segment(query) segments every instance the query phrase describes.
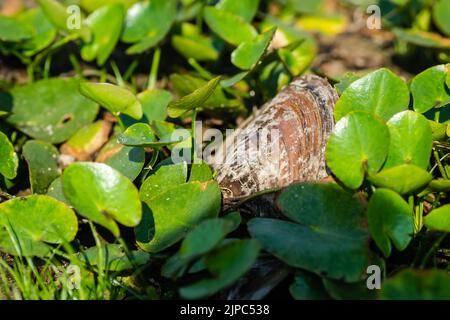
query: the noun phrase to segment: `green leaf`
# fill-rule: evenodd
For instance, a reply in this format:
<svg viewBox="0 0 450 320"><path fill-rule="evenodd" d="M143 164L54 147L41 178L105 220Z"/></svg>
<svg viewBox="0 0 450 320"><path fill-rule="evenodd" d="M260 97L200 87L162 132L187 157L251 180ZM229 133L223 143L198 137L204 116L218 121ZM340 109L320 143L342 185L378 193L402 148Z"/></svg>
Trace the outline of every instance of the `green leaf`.
<svg viewBox="0 0 450 320"><path fill-rule="evenodd" d="M13 179L17 176L18 162L18 157L15 151L13 146L6 135L0 131L0 174L1 174L8 179Z"/></svg>
<svg viewBox="0 0 450 320"><path fill-rule="evenodd" d="M152 252L158 252L167 248L181 240L184 236L204 219L216 217L220 211L221 199L220 189L215 181L208 182L194 182L186 183L174 186L159 193L150 194L150 196L144 195L144 200L147 204L150 210L147 217L143 217L143 222L136 228L136 236L139 247L145 251ZM149 242L148 236L150 232L153 236ZM141 199L143 194L141 189Z"/></svg>
<svg viewBox="0 0 450 320"><path fill-rule="evenodd" d="M76 28L70 28L69 22L73 20L73 18L67 9L64 5L55 0L37 0L37 2L47 17L54 26L63 31L67 33L73 33L78 34L82 37L84 41L89 41L91 36L90 29L85 25L80 22L80 29Z"/></svg>
<svg viewBox="0 0 450 320"><path fill-rule="evenodd" d="M326 160L328 165L335 175L349 188L356 189L362 184L366 172L372 174L378 172L385 161L388 151L390 138L388 128L383 122L366 112L357 111L349 114L340 120L336 125L330 137L326 147Z"/></svg>
<svg viewBox="0 0 450 320"><path fill-rule="evenodd" d="M254 264L259 253L260 247L258 243L254 240L236 240L227 244L208 255L205 260L206 267L214 276L214 277L200 281L191 285L180 288L180 295L186 299L198 299L213 295L219 291L230 286L246 273Z"/></svg>
<svg viewBox="0 0 450 320"><path fill-rule="evenodd" d="M289 290L293 298L297 300L326 300L330 298L325 289L322 282L321 278L314 274L307 272L303 270L297 270L294 278L294 282L290 285Z"/></svg>
<svg viewBox="0 0 450 320"><path fill-rule="evenodd" d="M242 43L232 52L231 59L232 63L239 68L243 70L249 70L255 67L255 66L264 54L268 48L272 40L276 30L276 28L272 28L272 29L258 36L251 41Z"/></svg>
<svg viewBox="0 0 450 320"><path fill-rule="evenodd" d="M216 61L219 57L219 52L214 46L213 40L211 38L199 35L180 36L176 35L172 37L171 43L173 47L182 55L187 58L192 58L199 61Z"/></svg>
<svg viewBox="0 0 450 320"><path fill-rule="evenodd" d="M334 113L336 121L338 121L352 111L366 111L374 114L387 121L395 114L408 109L410 98L408 87L404 81L386 68L382 68L367 75L352 83L343 93L341 97L336 104Z"/></svg>
<svg viewBox="0 0 450 320"><path fill-rule="evenodd" d="M252 25L245 22L241 17L227 11L215 8L216 7L206 7L204 10L204 15L205 21L209 28L220 37L229 43L237 46L244 42L248 42L257 36L257 32ZM239 32L235 31L239 30Z"/></svg>
<svg viewBox="0 0 450 320"><path fill-rule="evenodd" d="M296 25L302 29L311 32L319 32L327 36L335 36L342 33L346 31L348 27L348 20L347 16L343 14L337 13L326 14L320 13L321 14L307 15L301 16L297 21Z"/></svg>
<svg viewBox="0 0 450 320"><path fill-rule="evenodd" d="M137 147L124 146L119 144L117 140L117 136L113 136L110 140L102 149L99 153L97 157L96 162L101 162L106 164L115 169L127 177L132 181L134 181L143 169L145 161L145 152L143 148Z"/></svg>
<svg viewBox="0 0 450 320"><path fill-rule="evenodd" d="M428 187L435 191L443 192L447 192L450 191L450 180L444 179L437 179L432 181L431 181Z"/></svg>
<svg viewBox="0 0 450 320"><path fill-rule="evenodd" d="M99 120L80 129L64 144L61 147L61 153L72 156L76 159L82 161L89 160L93 154L99 150L108 140L108 137L110 133L111 126L110 122Z"/></svg>
<svg viewBox="0 0 450 320"><path fill-rule="evenodd" d="M192 164L189 178L189 182L196 181L205 182L213 179L213 174L210 166L206 163L203 162L199 164L196 163Z"/></svg>
<svg viewBox="0 0 450 320"><path fill-rule="evenodd" d="M54 78L40 81L23 86L17 86L8 94L10 98L3 101L0 95L0 109L6 110L10 109L12 115L5 119L10 124L35 139L42 140L52 143L60 143L71 137L77 130L93 121L98 113L98 106L84 97L78 91L79 81L75 79Z"/></svg>
<svg viewBox="0 0 450 320"><path fill-rule="evenodd" d="M231 13L241 17L245 22L251 22L256 14L259 4L259 0L222 0L215 6L219 9L224 10Z"/></svg>
<svg viewBox="0 0 450 320"><path fill-rule="evenodd" d="M229 233L233 230L235 226L231 221L223 219L216 218L206 220L201 223L185 237L181 245L179 252L179 257L182 259L189 260L206 253L210 251L218 245L225 237Z"/></svg>
<svg viewBox="0 0 450 320"><path fill-rule="evenodd" d="M75 208L79 214L97 223L110 230L115 236L119 236L119 229L115 221L132 228L140 223L142 214L142 210L138 192L133 184L125 177L117 171L104 164L83 162L73 164L66 168L63 174L63 185L64 195Z"/></svg>
<svg viewBox="0 0 450 320"><path fill-rule="evenodd" d="M5 228L10 236L0 237L0 249L15 255L40 255L45 254L45 247L43 248L42 243L46 243L59 244L65 242L69 242L74 239L78 229L78 223L74 212L65 204L47 196L41 195L34 195L24 198L16 198L0 204L0 229Z"/></svg>
<svg viewBox="0 0 450 320"><path fill-rule="evenodd" d="M37 53L47 47L52 43L56 36L57 32L53 25L49 21L46 17L43 12L40 8L37 8L26 11L18 17L19 21L28 26L33 30L33 36L24 43L24 54L27 56L31 56Z"/></svg>
<svg viewBox="0 0 450 320"><path fill-rule="evenodd" d="M439 0L434 4L433 9L433 18L436 25L441 32L448 36L450 36L450 21L448 15L450 11L450 0Z"/></svg>
<svg viewBox="0 0 450 320"><path fill-rule="evenodd" d="M122 133L118 137L118 143L128 146L144 147L159 148L176 144L182 141L180 140L172 140L170 136L164 138L160 140L157 140L153 132L152 128L148 125L144 123L136 123L128 128Z"/></svg>
<svg viewBox="0 0 450 320"><path fill-rule="evenodd" d="M333 280L328 278L322 278L323 284L327 292L331 297L332 299L339 300L375 300L377 297L377 290L368 290L366 279L362 281L351 283L341 281L337 280Z"/></svg>
<svg viewBox="0 0 450 320"><path fill-rule="evenodd" d="M56 178L60 176L60 170L58 164L59 152L52 144L42 141L30 140L23 147L23 155L28 165L30 183L32 192L40 194L45 194L49 186Z"/></svg>
<svg viewBox="0 0 450 320"><path fill-rule="evenodd" d="M92 41L84 45L81 51L81 54L84 60L91 61L97 58L97 64L102 65L106 62L108 58L113 51L120 37L125 14L123 6L120 4L114 4L112 5L104 6L92 13L85 21L86 25L92 30Z"/></svg>
<svg viewBox="0 0 450 320"><path fill-rule="evenodd" d="M414 165L405 164L383 170L376 174L369 176L369 180L377 186L379 187L391 189L401 194L409 194L424 187L432 180L432 176L425 170Z"/></svg>
<svg viewBox="0 0 450 320"><path fill-rule="evenodd" d="M0 15L0 40L7 42L19 42L31 38L32 34L30 30L24 26L26 25L20 23L17 19Z"/></svg>
<svg viewBox="0 0 450 320"><path fill-rule="evenodd" d="M437 65L426 70L415 76L411 83L411 88L414 104L414 110L418 112L423 113L433 108L440 108L450 103L450 90L445 86L446 77L449 72L449 67L445 65Z"/></svg>
<svg viewBox="0 0 450 320"><path fill-rule="evenodd" d="M393 116L387 123L390 134L390 143L388 155L384 169L390 168L402 164L413 164L421 168L426 169L429 162L432 148L433 140L431 128L427 119L420 114L412 111L404 111Z"/></svg>
<svg viewBox="0 0 450 320"><path fill-rule="evenodd" d="M450 38L443 37L436 33L417 30L411 29L404 29L394 28L393 31L394 35L399 39L408 43L411 43L418 46L430 48L446 49L450 49Z"/></svg>
<svg viewBox="0 0 450 320"><path fill-rule="evenodd" d="M435 121L428 120L428 122L431 128L432 132L432 139L438 141L445 141L447 138L447 129L448 125L447 124L443 124Z"/></svg>
<svg viewBox="0 0 450 320"><path fill-rule="evenodd" d="M65 198L63 191L62 178L61 176L57 178L50 184L50 185L47 192L47 195L55 199L68 205L70 205L69 201Z"/></svg>
<svg viewBox="0 0 450 320"><path fill-rule="evenodd" d="M193 76L189 74L172 74L170 77L170 81L176 94L180 96L188 95L197 89L204 87L207 83L207 81L201 78ZM227 98L225 94L223 89L218 85L211 96L204 102L202 108L205 109L235 108L241 107L241 104L235 99L231 100ZM222 86L223 81L221 81Z"/></svg>
<svg viewBox="0 0 450 320"><path fill-rule="evenodd" d="M211 96L214 92L220 81L220 77L216 77L208 82L208 83L176 101L170 103L168 107L168 115L173 118L179 117L188 111L201 107Z"/></svg>
<svg viewBox="0 0 450 320"><path fill-rule="evenodd" d="M413 222L413 214L411 209L401 196L394 192L388 189L377 189L370 199L367 213L368 217L369 229L374 240L377 245L386 257L390 256L392 248L391 244L391 240L397 249L401 251L405 249L411 240L414 231Z"/></svg>
<svg viewBox="0 0 450 320"><path fill-rule="evenodd" d="M122 115L120 116L125 126L128 127L138 122L149 123L153 121L162 121L166 119L167 115L167 108L168 104L172 101L172 94L168 91L156 89L146 90L138 94L137 97L140 102L142 106L143 115L141 119L138 120L126 115Z"/></svg>
<svg viewBox="0 0 450 320"><path fill-rule="evenodd" d="M114 272L118 272L132 269L141 266L148 262L150 258L150 254L140 251L129 251L130 255L129 257L122 246L117 244L105 244L100 248L96 246L90 248L80 253L80 259L90 266L99 266L101 260L102 261L102 268ZM100 260L99 254L103 255Z"/></svg>
<svg viewBox="0 0 450 320"><path fill-rule="evenodd" d="M152 200L169 189L174 187L185 183L187 179L187 163L181 163L179 164L165 165L158 168L156 172L148 177L143 183L139 192L141 201L148 202Z"/></svg>
<svg viewBox="0 0 450 320"><path fill-rule="evenodd" d="M118 4L122 4L125 8L127 8L131 7L134 3L138 2L138 0L80 0L80 6L85 10L89 12L92 12L106 5Z"/></svg>
<svg viewBox="0 0 450 320"><path fill-rule="evenodd" d="M386 280L383 283L381 294L381 299L392 300L450 300L450 276L447 271L434 269L425 271L426 270L421 270L405 269L397 274L393 277Z"/></svg>
<svg viewBox="0 0 450 320"><path fill-rule="evenodd" d="M430 212L424 219L426 227L431 230L446 232L450 232L450 205L445 205L443 206L435 209Z"/></svg>
<svg viewBox="0 0 450 320"><path fill-rule="evenodd" d="M248 226L250 234L258 240L266 250L284 262L293 267L300 268L319 274L326 273L328 277L335 279L344 279L348 281L356 281L361 278L368 264L368 231L363 227L364 219L364 212L360 203L352 194L345 191L335 184L300 184L289 187L279 195L278 206L284 215L297 223L273 219L256 218L249 221Z"/></svg>
<svg viewBox="0 0 450 320"><path fill-rule="evenodd" d="M128 43L136 43L127 50L127 54L135 54L140 53L158 44L166 35L169 31L175 19L177 10L177 1L157 0L153 0L148 2L141 2L137 3L129 9L126 16L124 30L122 36L122 41Z"/></svg>
<svg viewBox="0 0 450 320"><path fill-rule="evenodd" d="M144 120L149 123L156 120L165 120L167 116L167 107L172 99L172 95L169 91L154 89L152 90L147 90L140 93L137 96L142 105L144 116Z"/></svg>
<svg viewBox="0 0 450 320"><path fill-rule="evenodd" d="M143 115L142 106L138 99L132 92L125 88L107 83L98 83L82 82L80 85L80 90L81 94L94 101L113 113L122 113L130 116L136 119L140 119Z"/></svg>

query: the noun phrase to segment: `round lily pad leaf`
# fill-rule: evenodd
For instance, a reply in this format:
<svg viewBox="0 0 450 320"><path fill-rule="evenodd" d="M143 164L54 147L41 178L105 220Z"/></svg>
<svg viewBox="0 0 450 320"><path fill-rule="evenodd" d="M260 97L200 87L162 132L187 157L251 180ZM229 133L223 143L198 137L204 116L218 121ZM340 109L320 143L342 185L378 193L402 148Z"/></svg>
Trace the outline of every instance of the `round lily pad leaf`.
<svg viewBox="0 0 450 320"><path fill-rule="evenodd" d="M132 181L134 181L143 169L145 161L145 152L143 148L126 146L120 145L117 141L117 137L113 136L110 140L100 152L97 157L96 162L101 162L106 164L115 169L127 177Z"/></svg>
<svg viewBox="0 0 450 320"><path fill-rule="evenodd" d="M307 272L303 270L297 270L295 274L294 281L289 288L289 290L293 298L297 300L326 300L330 299L330 298L323 285L322 280L320 277L312 273Z"/></svg>
<svg viewBox="0 0 450 320"><path fill-rule="evenodd" d="M158 44L166 35L169 31L176 17L177 9L177 1L157 0L146 2L139 2L132 6L128 11L126 16L124 30L122 36L122 41L128 43L137 43L127 50L127 53L132 54L140 53Z"/></svg>
<svg viewBox="0 0 450 320"><path fill-rule="evenodd" d="M29 38L31 38L32 34L31 30L18 21L17 19L0 15L0 40L6 42L19 42Z"/></svg>
<svg viewBox="0 0 450 320"><path fill-rule="evenodd" d="M357 111L351 113L340 120L336 125L330 137L326 147L326 160L328 165L337 178L348 187L354 189L358 188L362 184L366 172L371 173L377 173L385 161L388 151L390 138L388 127L380 120L366 112Z"/></svg>
<svg viewBox="0 0 450 320"><path fill-rule="evenodd" d="M205 259L205 264L208 270L214 275L212 278L206 279L180 289L180 295L186 299L198 299L210 296L231 285L246 273L253 265L256 261L260 250L260 246L256 240L235 240L219 248L208 255Z"/></svg>
<svg viewBox="0 0 450 320"><path fill-rule="evenodd" d="M57 31L54 27L49 21L46 17L43 12L40 8L37 8L26 11L18 16L19 21L29 26L33 31L33 36L29 39L23 44L25 50L24 53L27 56L31 56L37 53L50 45L53 41L57 35Z"/></svg>
<svg viewBox="0 0 450 320"><path fill-rule="evenodd" d="M79 162L81 163L75 163L66 168L63 174L63 188L65 196L77 211L81 215L97 223L110 230L115 236L119 236L119 230L116 221L126 226L131 227L138 225L141 220L142 210L137 190L130 180L108 165L97 163Z"/></svg>
<svg viewBox="0 0 450 320"><path fill-rule="evenodd" d="M61 175L61 171L58 165L59 152L52 144L42 141L30 140L23 147L23 155L28 165L30 183L32 192L40 194L45 194L48 188L53 181Z"/></svg>
<svg viewBox="0 0 450 320"><path fill-rule="evenodd" d="M276 30L276 28L272 28L272 29L258 36L249 42L245 42L241 44L232 52L231 59L232 63L239 68L243 70L249 70L253 68L258 62L264 54L269 46L272 40Z"/></svg>
<svg viewBox="0 0 450 320"><path fill-rule="evenodd" d="M131 126L118 136L118 142L125 145L132 146L148 147L156 143L156 138L151 127L147 124L143 123L136 123Z"/></svg>
<svg viewBox="0 0 450 320"><path fill-rule="evenodd" d="M439 0L434 4L433 9L433 18L436 25L442 33L443 33L448 36L450 36L450 20L448 15L450 11L450 0Z"/></svg>
<svg viewBox="0 0 450 320"><path fill-rule="evenodd" d="M217 4L217 8L218 8L239 16L247 22L251 22L256 14L259 4L260 0L222 0Z"/></svg>
<svg viewBox="0 0 450 320"><path fill-rule="evenodd" d="M51 23L55 26L60 30L66 33L79 34L84 41L90 41L91 35L91 30L84 24L82 22L80 28L74 28L67 22L72 21L71 16L70 10L63 4L56 0L37 0L37 2Z"/></svg>
<svg viewBox="0 0 450 320"><path fill-rule="evenodd" d="M108 140L111 128L111 123L106 121L100 120L96 122L83 127L76 132L66 143L61 146L61 154L69 155L80 161L85 161L90 159L94 153L96 153Z"/></svg>
<svg viewBox="0 0 450 320"><path fill-rule="evenodd" d="M414 104L414 110L418 112L423 113L433 108L437 108L442 107L450 103L450 90L447 88L445 83L447 74L450 72L448 65L439 65L430 68L415 76L410 85Z"/></svg>
<svg viewBox="0 0 450 320"><path fill-rule="evenodd" d="M446 232L450 232L450 205L445 205L443 206L438 208L431 211L425 218L425 225L428 229L438 231Z"/></svg>
<svg viewBox="0 0 450 320"><path fill-rule="evenodd" d="M78 91L79 81L75 79L54 78L40 81L20 87L16 87L10 92L12 105L5 108L11 108L11 115L5 120L9 123L33 138L46 141L52 143L60 143L66 140L70 137L81 127L92 122L95 118L98 112L98 106L81 95ZM6 107L1 104L0 108Z"/></svg>
<svg viewBox="0 0 450 320"><path fill-rule="evenodd" d="M145 201L150 209L149 217L143 217L143 222L137 227L136 232L138 244L141 249L150 252L159 252L171 246L180 240L201 221L208 218L213 218L217 216L220 210L221 202L221 194L217 182L212 181L208 182L193 182L181 184L173 187L156 195ZM140 242L146 238L141 238L140 234L148 234L148 230L153 230L153 238L147 242Z"/></svg>
<svg viewBox="0 0 450 320"><path fill-rule="evenodd" d="M364 221L364 212L361 204L352 194L345 191L336 184L301 184L289 187L279 195L278 204L284 215L295 221L296 223L274 219L256 218L249 221L248 226L250 234L260 242L263 248L292 267L301 268L318 274L326 273L328 277L336 279L344 279L351 282L356 281L361 278L369 262L368 239L368 231L363 227Z"/></svg>
<svg viewBox="0 0 450 320"><path fill-rule="evenodd" d="M19 249L9 253L13 254L32 255L35 253L43 253L43 246L39 243L48 243L57 244L65 242L69 242L74 239L78 229L78 222L74 212L65 204L47 196L41 195L34 195L24 198L16 198L0 204L0 229L5 229L14 240L13 242L10 237L1 238L0 247L12 248ZM20 246L24 248L25 252L20 251Z"/></svg>
<svg viewBox="0 0 450 320"><path fill-rule="evenodd" d="M140 199L145 202L151 201L151 200L169 189L181 184L185 183L187 179L187 163L180 163L178 164L166 165L162 166L153 174L148 177L144 182L141 187L140 192Z"/></svg>
<svg viewBox="0 0 450 320"><path fill-rule="evenodd" d="M343 93L336 105L334 114L336 121L338 121L352 111L360 110L372 113L387 121L395 114L408 109L410 98L408 87L404 81L389 70L384 68L381 68L353 82Z"/></svg>
<svg viewBox="0 0 450 320"><path fill-rule="evenodd" d="M376 174L369 176L369 180L377 186L394 190L395 191L400 194L409 194L424 187L432 180L432 176L425 170L414 165L409 165L405 164L383 170Z"/></svg>
<svg viewBox="0 0 450 320"><path fill-rule="evenodd" d="M413 164L421 168L426 169L429 162L432 148L433 140L431 128L427 119L420 114L412 111L404 111L393 116L387 123L390 134L390 143L388 156L384 168L388 168L403 164Z"/></svg>
<svg viewBox="0 0 450 320"><path fill-rule="evenodd" d="M1 174L8 179L12 179L16 177L17 173L18 165L18 157L15 151L13 146L6 135L0 131L0 174Z"/></svg>
<svg viewBox="0 0 450 320"><path fill-rule="evenodd" d="M450 300L450 276L447 271L434 269L425 271L426 270L419 270L407 269L400 272L393 277L384 281L381 292L381 298L388 300Z"/></svg>
<svg viewBox="0 0 450 320"><path fill-rule="evenodd" d="M390 256L392 248L391 241L398 250L404 250L408 245L411 240L414 231L413 220L413 213L407 202L399 195L395 192L388 189L377 189L370 199L367 212L369 225L369 229L374 240L377 245L386 257Z"/></svg>
<svg viewBox="0 0 450 320"><path fill-rule="evenodd" d="M215 218L206 220L201 223L193 230L189 233L183 241L180 248L179 255L181 259L190 259L208 252L218 245L225 237L229 233L232 231L234 226L232 222L228 220Z"/></svg>
<svg viewBox="0 0 450 320"><path fill-rule="evenodd" d="M62 181L61 175L60 177L56 178L50 185L47 192L47 195L70 206L69 202L64 195Z"/></svg>
<svg viewBox="0 0 450 320"><path fill-rule="evenodd" d="M106 83L98 83L82 82L79 88L81 93L88 98L96 102L113 113L122 113L131 116L132 118L139 119L143 116L142 106L140 102L134 94L126 88Z"/></svg>
<svg viewBox="0 0 450 320"><path fill-rule="evenodd" d="M147 90L140 93L137 96L142 105L144 116L142 120L145 122L149 123L156 120L160 121L164 121L167 116L167 107L172 99L172 95L169 91L154 89L152 90Z"/></svg>
<svg viewBox="0 0 450 320"><path fill-rule="evenodd" d="M241 17L230 12L213 7L206 7L204 10L204 17L206 23L210 29L227 42L237 46L244 42L250 41L257 36L257 32L252 25L248 23Z"/></svg>
<svg viewBox="0 0 450 320"><path fill-rule="evenodd" d="M192 58L198 61L216 61L219 57L219 50L214 46L214 42L211 38L200 35L190 35L180 36L176 35L172 37L171 43L173 47L181 54L187 58Z"/></svg>
<svg viewBox="0 0 450 320"><path fill-rule="evenodd" d="M122 246L117 244L104 244L100 249L96 246L90 248L80 253L80 259L90 266L99 266L101 260L103 263L103 269L115 272L129 270L142 265L148 262L150 258L150 254L140 251L129 251L130 255L129 257ZM102 259L100 259L100 254L102 255Z"/></svg>
<svg viewBox="0 0 450 320"><path fill-rule="evenodd" d="M213 174L210 166L206 163L203 162L199 164L195 163L191 165L190 175L189 178L189 182L194 181L198 181L205 182L213 179Z"/></svg>
<svg viewBox="0 0 450 320"><path fill-rule="evenodd" d="M168 107L168 115L173 118L179 117L188 111L201 107L213 94L216 88L220 82L220 77L216 77L208 82L208 83L176 101L171 102Z"/></svg>

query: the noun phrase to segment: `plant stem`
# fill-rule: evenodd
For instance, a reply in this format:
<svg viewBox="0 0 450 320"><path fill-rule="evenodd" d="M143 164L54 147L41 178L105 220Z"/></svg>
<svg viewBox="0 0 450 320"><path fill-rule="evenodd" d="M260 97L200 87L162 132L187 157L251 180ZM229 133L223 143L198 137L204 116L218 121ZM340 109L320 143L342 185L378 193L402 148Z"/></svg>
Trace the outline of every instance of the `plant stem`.
<svg viewBox="0 0 450 320"><path fill-rule="evenodd" d="M445 233L441 234L438 239L434 242L432 246L423 259L420 267L423 268L425 267L430 257L438 248L440 244L445 238L448 235Z"/></svg>
<svg viewBox="0 0 450 320"><path fill-rule="evenodd" d="M161 51L159 47L155 50L153 57L153 59L150 73L148 83L148 89L150 90L155 88L157 80L159 65L160 61Z"/></svg>
<svg viewBox="0 0 450 320"><path fill-rule="evenodd" d="M196 138L196 125L197 113L197 109L194 109L192 115L192 131L191 135L192 139L192 151L191 155L192 157L191 162L192 164L195 163L197 157Z"/></svg>
<svg viewBox="0 0 450 320"><path fill-rule="evenodd" d="M123 79L119 69L115 61L112 61L111 64L111 66L117 81L117 83L119 86L124 87L125 85L125 83Z"/></svg>
<svg viewBox="0 0 450 320"><path fill-rule="evenodd" d="M120 119L120 115L119 113L115 113L113 114L116 119L118 124L122 131L125 131L126 129L126 128L121 118Z"/></svg>
<svg viewBox="0 0 450 320"><path fill-rule="evenodd" d="M433 155L438 166L439 170L441 174L444 179L448 179L446 172L440 160L439 154L438 154L437 150L433 150Z"/></svg>

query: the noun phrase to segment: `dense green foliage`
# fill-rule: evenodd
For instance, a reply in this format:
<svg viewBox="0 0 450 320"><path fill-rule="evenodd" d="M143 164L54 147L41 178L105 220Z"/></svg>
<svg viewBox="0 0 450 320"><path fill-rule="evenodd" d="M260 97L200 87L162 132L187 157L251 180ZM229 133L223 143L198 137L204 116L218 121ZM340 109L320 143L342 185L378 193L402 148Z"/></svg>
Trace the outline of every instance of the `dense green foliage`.
<svg viewBox="0 0 450 320"><path fill-rule="evenodd" d="M361 70L361 74L343 75L335 85L340 95L334 114L336 124L326 146L326 162L335 182L295 184L277 192L276 202L281 218L253 217L240 208L222 209L221 191L211 168L205 163L171 163L170 154L174 144L183 144L194 158L197 152L192 146L198 137L190 124L198 117L222 129L230 129L297 76L316 71L311 66L320 45L308 31L337 34L345 27L345 15L324 13L324 1L194 0L119 0L73 1L37 0L38 6L9 17L0 15L0 55L27 70L26 85L0 80L0 299L139 299L228 297L228 289L268 262L269 281L257 278L252 292L239 292L238 297L262 298L274 292L298 299L450 299L450 236L450 141L450 50L450 1L379 1L382 9L394 10L386 20L396 36L396 49L402 54L412 54L411 44L431 49L425 68L408 82L388 68ZM366 285L369 265L381 267L381 290L369 290ZM79 28L69 28L68 21L75 19L65 7L74 3L81 5L83 18ZM175 140L171 134L183 127L188 135ZM144 82L138 69L149 73Z"/></svg>

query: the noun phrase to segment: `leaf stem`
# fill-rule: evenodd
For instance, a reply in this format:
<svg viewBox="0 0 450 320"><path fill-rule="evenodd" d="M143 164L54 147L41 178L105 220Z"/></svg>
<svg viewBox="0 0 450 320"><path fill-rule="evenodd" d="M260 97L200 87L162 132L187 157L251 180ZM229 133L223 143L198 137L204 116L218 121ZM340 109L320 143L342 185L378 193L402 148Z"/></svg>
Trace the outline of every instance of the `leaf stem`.
<svg viewBox="0 0 450 320"><path fill-rule="evenodd" d="M421 265L419 266L422 268L424 268L430 257L438 248L440 244L445 238L447 235L448 234L444 233L440 235L433 244L431 248L427 252L427 253L422 261Z"/></svg>
<svg viewBox="0 0 450 320"><path fill-rule="evenodd" d="M160 62L161 50L159 47L155 50L153 57L153 59L150 73L148 83L148 89L151 90L155 88L157 80L159 66Z"/></svg>
<svg viewBox="0 0 450 320"><path fill-rule="evenodd" d="M192 157L191 162L192 164L195 163L197 156L196 137L196 125L197 113L197 109L194 109L191 116L192 120L192 130L191 134L192 140L192 147L191 145L192 151L191 155Z"/></svg>

